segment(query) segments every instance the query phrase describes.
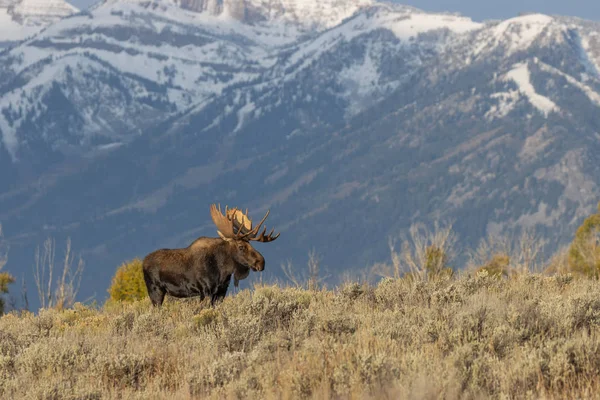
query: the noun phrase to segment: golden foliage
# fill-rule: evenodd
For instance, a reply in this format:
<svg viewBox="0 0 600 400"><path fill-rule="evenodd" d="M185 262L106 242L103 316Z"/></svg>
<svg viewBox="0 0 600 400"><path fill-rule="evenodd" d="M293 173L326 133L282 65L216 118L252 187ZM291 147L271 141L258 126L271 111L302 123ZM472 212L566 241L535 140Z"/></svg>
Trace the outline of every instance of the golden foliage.
<svg viewBox="0 0 600 400"><path fill-rule="evenodd" d="M571 272L590 277L598 278L600 275L600 202L598 208L598 212L585 219L581 226L577 230L573 241L569 249L569 254L568 265Z"/></svg>
<svg viewBox="0 0 600 400"><path fill-rule="evenodd" d="M136 301L148 298L147 288L144 280L142 266L142 259L136 258L119 266L112 280L111 285L108 290L109 296L109 302L117 302L121 301L128 302Z"/></svg>
<svg viewBox="0 0 600 400"><path fill-rule="evenodd" d="M509 276L510 270L510 258L507 254L502 253L496 254L484 265L478 268L476 272L486 271L490 276L505 277Z"/></svg>
<svg viewBox="0 0 600 400"><path fill-rule="evenodd" d="M15 282L15 278L10 274L6 272L0 272L0 315L4 314L5 308L5 302L3 298L2 299L2 295L8 293L9 291L9 285Z"/></svg>

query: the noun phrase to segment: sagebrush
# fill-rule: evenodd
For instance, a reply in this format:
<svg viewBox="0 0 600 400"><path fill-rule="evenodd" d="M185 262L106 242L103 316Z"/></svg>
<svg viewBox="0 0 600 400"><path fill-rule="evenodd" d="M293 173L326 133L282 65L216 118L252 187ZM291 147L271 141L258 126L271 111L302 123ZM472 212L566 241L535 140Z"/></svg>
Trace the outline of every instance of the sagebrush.
<svg viewBox="0 0 600 400"><path fill-rule="evenodd" d="M145 399L245 398L258 399L315 398L416 398L474 399L479 398L593 398L599 393L600 349L600 283L596 280L575 279L569 275L546 276L525 273L503 278L483 273L427 280L385 278L375 286L351 283L334 290L309 290L266 285L239 292L213 308L194 300L166 302L162 309L153 308L147 299L131 303L112 303L99 310L78 304L71 310L42 309L38 315L12 313L0 318L0 398L55 398L78 399L122 398Z"/></svg>

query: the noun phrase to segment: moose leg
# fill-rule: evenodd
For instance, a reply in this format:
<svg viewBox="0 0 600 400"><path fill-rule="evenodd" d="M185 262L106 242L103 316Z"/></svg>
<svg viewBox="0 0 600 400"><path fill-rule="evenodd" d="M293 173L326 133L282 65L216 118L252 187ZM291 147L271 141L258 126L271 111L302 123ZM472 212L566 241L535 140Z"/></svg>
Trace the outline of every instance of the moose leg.
<svg viewBox="0 0 600 400"><path fill-rule="evenodd" d="M144 269L144 278L146 285L149 297L154 307L155 306L161 306L164 300L165 295L166 291L159 286L149 275Z"/></svg>
<svg viewBox="0 0 600 400"><path fill-rule="evenodd" d="M225 297L230 283L231 277L231 275L229 275L224 282L223 282L218 286L216 291L211 297L211 305L213 305L217 302L218 302L222 301L224 297Z"/></svg>
<svg viewBox="0 0 600 400"><path fill-rule="evenodd" d="M162 305L166 292L158 288L155 288L151 291L149 291L149 296L153 305L158 307Z"/></svg>

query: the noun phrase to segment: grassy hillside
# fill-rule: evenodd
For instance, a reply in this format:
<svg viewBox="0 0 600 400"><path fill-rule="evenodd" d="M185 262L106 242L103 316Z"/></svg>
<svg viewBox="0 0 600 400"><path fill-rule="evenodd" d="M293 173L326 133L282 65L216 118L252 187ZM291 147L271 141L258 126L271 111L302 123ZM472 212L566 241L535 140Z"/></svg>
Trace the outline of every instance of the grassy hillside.
<svg viewBox="0 0 600 400"><path fill-rule="evenodd" d="M351 284L335 290L312 291L263 285L228 298L214 309L195 301L169 301L160 311L151 307L148 300L96 309L76 305L73 310L42 310L38 316L29 313L4 315L0 320L0 398L73 399L125 398L142 399L167 398L379 398L588 398L600 394L600 285L599 281L524 274L501 280L484 274L441 279L434 282L384 279L376 287Z"/></svg>

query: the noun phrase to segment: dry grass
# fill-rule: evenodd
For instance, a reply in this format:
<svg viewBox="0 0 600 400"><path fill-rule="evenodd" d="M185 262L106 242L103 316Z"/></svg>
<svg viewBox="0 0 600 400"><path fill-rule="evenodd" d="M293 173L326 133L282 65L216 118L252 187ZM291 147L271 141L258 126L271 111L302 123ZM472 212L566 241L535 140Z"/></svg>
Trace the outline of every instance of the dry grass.
<svg viewBox="0 0 600 400"><path fill-rule="evenodd" d="M153 309L147 301L95 309L78 305L68 310L42 310L37 316L30 313L4 315L0 320L0 398L39 399L99 399L110 398L137 399L246 398L269 399L308 398L424 399L535 398L594 398L600 393L600 282L593 280L580 280L565 276L548 277L525 273L504 280L484 274L426 281L384 279L375 287L350 283L336 290L310 290L262 286L236 294L213 309L194 301L168 301L162 309Z"/></svg>

